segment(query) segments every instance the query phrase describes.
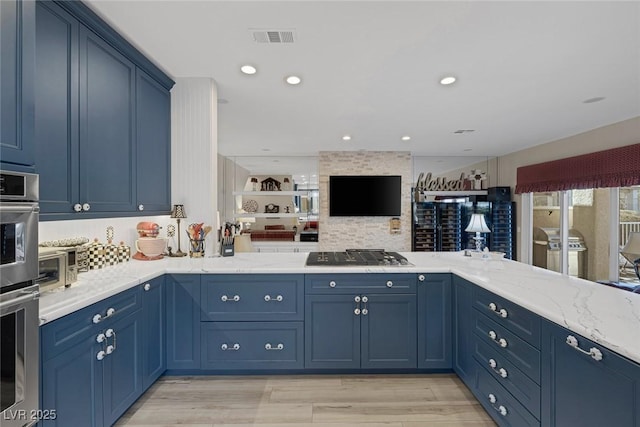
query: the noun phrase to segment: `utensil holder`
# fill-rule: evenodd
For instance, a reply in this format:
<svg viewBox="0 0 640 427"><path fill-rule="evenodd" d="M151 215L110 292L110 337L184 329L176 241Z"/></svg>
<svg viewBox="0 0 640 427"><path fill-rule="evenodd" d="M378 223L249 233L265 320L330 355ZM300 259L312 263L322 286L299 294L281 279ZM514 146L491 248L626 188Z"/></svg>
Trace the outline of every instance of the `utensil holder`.
<svg viewBox="0 0 640 427"><path fill-rule="evenodd" d="M221 248L220 252L221 256L225 257L228 256L233 256L234 254L234 244L233 242L227 243L221 242Z"/></svg>
<svg viewBox="0 0 640 427"><path fill-rule="evenodd" d="M189 256L193 258L204 257L205 249L205 247L204 240L198 240L190 239Z"/></svg>

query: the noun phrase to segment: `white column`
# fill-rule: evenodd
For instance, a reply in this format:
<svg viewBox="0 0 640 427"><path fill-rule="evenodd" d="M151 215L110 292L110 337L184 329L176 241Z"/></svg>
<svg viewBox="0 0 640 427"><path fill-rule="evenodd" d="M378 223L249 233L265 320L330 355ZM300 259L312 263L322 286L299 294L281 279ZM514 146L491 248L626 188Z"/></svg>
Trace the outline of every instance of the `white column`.
<svg viewBox="0 0 640 427"><path fill-rule="evenodd" d="M172 139L171 143L172 204L184 204L187 217L181 224L182 241L187 243L185 230L189 223L202 223L212 226L214 230L207 236L205 254L210 257L218 252L216 241L217 181L217 90L214 80L209 78L178 78L171 92L172 98ZM186 252L187 244L182 249Z"/></svg>

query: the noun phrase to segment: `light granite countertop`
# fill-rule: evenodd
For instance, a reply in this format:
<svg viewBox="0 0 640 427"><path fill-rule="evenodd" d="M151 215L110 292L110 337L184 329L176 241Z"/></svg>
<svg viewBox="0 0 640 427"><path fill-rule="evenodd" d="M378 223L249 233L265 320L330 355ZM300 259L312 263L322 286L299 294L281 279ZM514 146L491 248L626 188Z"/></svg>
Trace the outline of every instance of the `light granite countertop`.
<svg viewBox="0 0 640 427"><path fill-rule="evenodd" d="M426 273L451 272L528 309L547 319L586 337L620 354L640 363L640 295L580 279L564 276L554 272L517 262L506 260L487 260L464 257L462 253L440 252L410 252L402 254L414 265L410 266L376 267L305 267L306 253L239 253L232 257L224 257L197 259L185 258L167 258L155 261L133 261L115 266L80 274L77 282L69 288L43 292L40 301L40 314L41 324L52 321L163 274L249 274L270 273L274 274L349 273Z"/></svg>

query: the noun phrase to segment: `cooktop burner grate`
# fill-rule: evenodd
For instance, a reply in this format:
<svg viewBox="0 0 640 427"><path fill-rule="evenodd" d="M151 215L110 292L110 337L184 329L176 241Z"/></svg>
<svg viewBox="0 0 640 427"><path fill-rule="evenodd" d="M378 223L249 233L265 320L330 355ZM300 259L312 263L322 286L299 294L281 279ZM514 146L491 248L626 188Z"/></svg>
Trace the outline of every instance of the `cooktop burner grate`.
<svg viewBox="0 0 640 427"><path fill-rule="evenodd" d="M306 266L364 266L368 265L387 266L393 266L410 265L406 258L396 252L389 252L382 250L370 250L348 249L347 251L341 252L310 252L306 261Z"/></svg>

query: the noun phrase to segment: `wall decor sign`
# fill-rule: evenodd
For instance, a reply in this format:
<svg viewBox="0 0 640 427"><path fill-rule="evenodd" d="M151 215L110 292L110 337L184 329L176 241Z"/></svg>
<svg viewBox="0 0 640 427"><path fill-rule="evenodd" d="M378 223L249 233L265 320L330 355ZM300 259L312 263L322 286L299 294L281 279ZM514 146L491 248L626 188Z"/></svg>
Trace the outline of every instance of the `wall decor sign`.
<svg viewBox="0 0 640 427"><path fill-rule="evenodd" d="M437 177L433 178L431 171L425 175L423 172L419 174L416 184L416 189L419 191L460 191L464 190L465 180L465 175L463 172L458 180L449 180L445 177Z"/></svg>

